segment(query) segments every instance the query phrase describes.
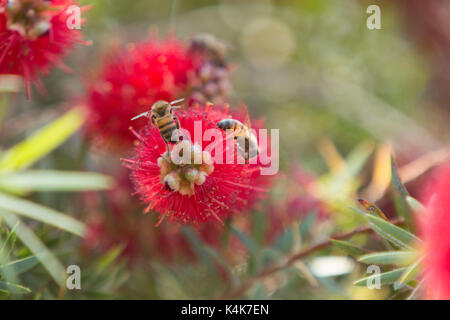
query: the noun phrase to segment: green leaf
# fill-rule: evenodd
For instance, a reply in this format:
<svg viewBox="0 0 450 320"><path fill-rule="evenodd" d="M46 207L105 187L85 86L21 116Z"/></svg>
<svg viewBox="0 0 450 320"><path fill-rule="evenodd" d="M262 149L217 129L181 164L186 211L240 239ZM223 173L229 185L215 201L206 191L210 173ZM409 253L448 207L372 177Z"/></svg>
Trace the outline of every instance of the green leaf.
<svg viewBox="0 0 450 320"><path fill-rule="evenodd" d="M33 232L33 231L24 224L14 213L4 210L0 210L1 215L9 226L11 227L18 224L15 232L24 245L29 248L32 253L36 256L44 267L52 277L60 286L64 285L66 274L64 267L54 255L41 241Z"/></svg>
<svg viewBox="0 0 450 320"><path fill-rule="evenodd" d="M0 189L16 192L43 191L51 191L55 192L74 191L101 190L111 188L113 185L113 179L107 176L101 174L88 172L74 172L45 170L30 170L22 172L10 173L0 176Z"/></svg>
<svg viewBox="0 0 450 320"><path fill-rule="evenodd" d="M404 198L405 198L410 195L409 194L406 188L402 182L398 173L398 170L394 159L392 155L391 156L391 182L396 191Z"/></svg>
<svg viewBox="0 0 450 320"><path fill-rule="evenodd" d="M345 241L330 239L332 245L339 249L343 251L347 254L351 256L356 258L367 253L367 251L349 242Z"/></svg>
<svg viewBox="0 0 450 320"><path fill-rule="evenodd" d="M406 188L403 184L398 173L398 170L393 157L391 156L391 183L393 190L393 198L395 207L397 214L405 219L406 225L409 230L412 226L412 221L413 219L411 210L406 201L406 197L410 195L409 194Z"/></svg>
<svg viewBox="0 0 450 320"><path fill-rule="evenodd" d="M0 289L3 290L13 293L18 294L24 294L31 293L31 290L28 288L24 286L19 285L3 281L0 281Z"/></svg>
<svg viewBox="0 0 450 320"><path fill-rule="evenodd" d="M19 224L17 224L13 226L9 232L7 237L2 246L0 249L0 257L2 257L3 253L3 252L8 246L10 251L13 249L15 243L16 237L15 231L18 225ZM8 255L9 253L10 252L6 253Z"/></svg>
<svg viewBox="0 0 450 320"><path fill-rule="evenodd" d="M313 211L309 213L308 213L305 219L302 220L299 225L299 231L302 239L304 239L314 224L318 215L317 211Z"/></svg>
<svg viewBox="0 0 450 320"><path fill-rule="evenodd" d="M375 253L367 254L358 258L358 261L363 263L370 264L386 264L403 265L407 265L413 262L416 257L417 259L417 253L409 251L388 251L384 252L379 252Z"/></svg>
<svg viewBox="0 0 450 320"><path fill-rule="evenodd" d="M374 274L368 277L363 278L354 282L353 285L357 286L362 287L366 286L371 283L377 283L377 282L376 278L379 277L379 282L381 285L390 284L396 282L407 268L400 268L392 271L386 272L384 273Z"/></svg>
<svg viewBox="0 0 450 320"><path fill-rule="evenodd" d="M99 260L97 264L97 266L94 273L94 277L96 277L103 273L110 266L116 261L125 248L125 245L117 245L107 251Z"/></svg>
<svg viewBox="0 0 450 320"><path fill-rule="evenodd" d="M405 249L412 250L413 248L412 246L414 242L421 242L416 236L409 232L393 224L378 217L371 215L366 215L366 219L367 218L372 229L382 237L397 246Z"/></svg>
<svg viewBox="0 0 450 320"><path fill-rule="evenodd" d="M45 156L60 145L78 129L83 124L85 117L83 113L80 109L76 108L68 112L58 119L39 130L23 141L13 147L1 155L0 160L0 172L5 172L21 170L29 167L37 161Z"/></svg>
<svg viewBox="0 0 450 320"><path fill-rule="evenodd" d="M251 254L256 254L259 248L258 245L253 239L243 232L237 229L232 226L230 226L230 228L231 232L235 234L243 243L249 250Z"/></svg>
<svg viewBox="0 0 450 320"><path fill-rule="evenodd" d="M407 196L406 199L406 201L412 210L417 213L420 213L425 211L425 207L417 200L414 198L410 196Z"/></svg>
<svg viewBox="0 0 450 320"><path fill-rule="evenodd" d="M56 227L82 237L85 233L85 225L77 220L69 216L57 211L32 202L8 195L0 192L0 209L4 209L21 215L26 217L31 218Z"/></svg>
<svg viewBox="0 0 450 320"><path fill-rule="evenodd" d="M407 283L412 280L413 280L414 277L419 274L420 270L420 264L422 259L419 259L419 260L409 266L402 276L401 275L400 282L403 283Z"/></svg>
<svg viewBox="0 0 450 320"><path fill-rule="evenodd" d="M277 238L274 242L272 248L274 248L283 252L288 253L292 248L294 241L294 229L291 225L291 227L287 227Z"/></svg>
<svg viewBox="0 0 450 320"><path fill-rule="evenodd" d="M184 227L181 229L183 234L184 234L198 256L202 261L204 264L208 269L211 275L218 276L217 270L213 263L212 259L210 259L210 256L203 245L202 242L198 236L191 228L187 227Z"/></svg>
<svg viewBox="0 0 450 320"><path fill-rule="evenodd" d="M0 266L0 273L4 273L13 272L16 274L19 274L27 271L39 263L39 259L35 256L32 256L13 261L7 264L3 265Z"/></svg>

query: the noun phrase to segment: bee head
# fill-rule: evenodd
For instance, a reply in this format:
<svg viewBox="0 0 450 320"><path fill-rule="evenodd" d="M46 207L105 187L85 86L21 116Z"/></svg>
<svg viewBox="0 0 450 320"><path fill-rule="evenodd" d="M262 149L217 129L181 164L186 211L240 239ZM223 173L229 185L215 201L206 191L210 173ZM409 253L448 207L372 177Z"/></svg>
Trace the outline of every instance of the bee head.
<svg viewBox="0 0 450 320"><path fill-rule="evenodd" d="M163 100L159 100L153 104L151 112L153 117L154 116L157 117L161 117L171 112L171 106L169 102Z"/></svg>
<svg viewBox="0 0 450 320"><path fill-rule="evenodd" d="M222 119L221 121L217 122L216 125L217 128L223 130L225 129L224 122Z"/></svg>

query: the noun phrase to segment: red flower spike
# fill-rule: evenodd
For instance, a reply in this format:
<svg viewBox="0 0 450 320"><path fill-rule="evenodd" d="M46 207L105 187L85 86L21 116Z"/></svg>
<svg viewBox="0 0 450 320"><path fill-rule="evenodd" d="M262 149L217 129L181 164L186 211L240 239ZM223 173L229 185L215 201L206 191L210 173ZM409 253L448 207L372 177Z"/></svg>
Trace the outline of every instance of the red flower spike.
<svg viewBox="0 0 450 320"><path fill-rule="evenodd" d="M38 75L48 74L53 64L65 70L69 69L62 63L61 59L76 42L81 43L82 36L80 31L76 29L68 29L67 22L69 15L66 10L77 2L67 0L0 0L0 74L11 74L23 76L28 98L31 90L30 85L33 81L39 90L44 91Z"/></svg>
<svg viewBox="0 0 450 320"><path fill-rule="evenodd" d="M426 298L431 299L442 299L446 300L450 299L450 163L437 173L435 180L432 183L428 197L427 209L426 212L420 215L420 223L422 235L424 242L424 251L425 255L424 262L424 273L426 288Z"/></svg>
<svg viewBox="0 0 450 320"><path fill-rule="evenodd" d="M161 214L161 219L167 219L187 224L197 224L202 222L215 221L221 222L234 213L248 210L258 198L264 195L271 180L269 176L261 176L259 172L259 164L246 165L237 163L229 164L210 163L211 155L200 147L202 141L195 141L194 128L194 122L201 121L202 136L207 129L216 129L215 124L222 119L232 117L221 109L201 107L197 106L186 110L178 110L177 114L182 128L188 131L193 140L192 146L193 158L197 152L203 160L202 165L177 165L167 157L166 146L157 128L148 124L136 137L140 140L135 149L135 155L133 159L124 160L126 166L132 170L131 176L136 188L136 192L148 206L146 212L153 210ZM184 144L190 144L186 139L173 146L176 148ZM223 135L223 150L226 150L225 132Z"/></svg>
<svg viewBox="0 0 450 320"><path fill-rule="evenodd" d="M94 137L103 144L113 145L116 150L128 149L136 138L128 131L132 123L131 118L150 109L153 103L159 100L171 101L182 97L187 90L189 74L194 72L194 63L189 56L187 48L174 37L168 37L162 41L155 36L148 41L138 44L129 44L125 49L115 53L107 59L95 81L90 84L85 101L90 115L90 119L87 125L87 133L89 137ZM138 126L144 124L145 118L132 122Z"/></svg>

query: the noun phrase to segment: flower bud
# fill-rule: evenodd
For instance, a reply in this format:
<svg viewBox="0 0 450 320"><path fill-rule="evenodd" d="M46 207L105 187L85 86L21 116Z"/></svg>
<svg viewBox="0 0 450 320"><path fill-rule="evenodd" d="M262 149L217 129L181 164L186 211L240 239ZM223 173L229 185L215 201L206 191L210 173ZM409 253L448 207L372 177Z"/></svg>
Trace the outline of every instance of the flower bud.
<svg viewBox="0 0 450 320"><path fill-rule="evenodd" d="M186 179L190 182L192 182L196 181L197 177L199 173L200 172L196 169L194 168L187 168L185 171L185 175Z"/></svg>
<svg viewBox="0 0 450 320"><path fill-rule="evenodd" d="M195 184L200 185L201 185L205 182L207 174L205 173L206 172L200 171L195 181Z"/></svg>
<svg viewBox="0 0 450 320"><path fill-rule="evenodd" d="M175 172L171 172L173 173L168 174L164 177L163 182L164 185L169 191L174 192L180 190L180 179L177 173Z"/></svg>

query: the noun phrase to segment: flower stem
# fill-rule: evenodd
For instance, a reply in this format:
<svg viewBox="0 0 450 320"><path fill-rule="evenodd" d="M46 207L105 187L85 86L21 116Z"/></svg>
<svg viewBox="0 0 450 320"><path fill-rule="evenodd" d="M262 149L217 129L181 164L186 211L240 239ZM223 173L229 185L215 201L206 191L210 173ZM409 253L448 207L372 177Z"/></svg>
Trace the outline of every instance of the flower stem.
<svg viewBox="0 0 450 320"><path fill-rule="evenodd" d="M315 252L323 249L331 245L332 243L330 239L341 240L349 239L355 235L366 233L372 233L373 231L370 226L361 226L349 232L336 234L327 239L312 246L304 249L290 256L285 262L278 265L271 266L263 270L254 276L243 281L240 286L225 293L222 298L226 300L238 298L246 293L250 289L251 289L256 282L266 277L287 269L293 265L297 261L302 259ZM392 224L401 225L405 222L403 218L397 218L390 221Z"/></svg>

